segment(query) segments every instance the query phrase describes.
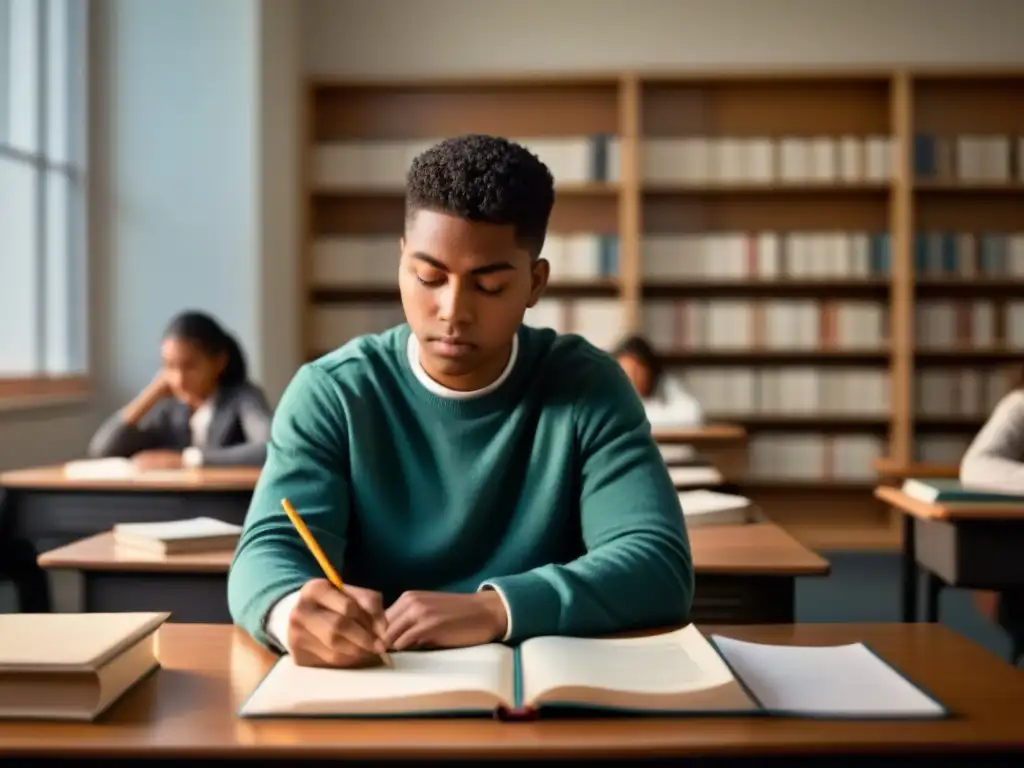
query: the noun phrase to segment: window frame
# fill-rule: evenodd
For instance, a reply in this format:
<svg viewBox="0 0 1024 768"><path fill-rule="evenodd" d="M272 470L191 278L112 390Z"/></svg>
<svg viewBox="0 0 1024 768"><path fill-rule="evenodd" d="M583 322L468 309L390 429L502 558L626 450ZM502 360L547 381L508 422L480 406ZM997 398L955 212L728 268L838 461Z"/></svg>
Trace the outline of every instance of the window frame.
<svg viewBox="0 0 1024 768"><path fill-rule="evenodd" d="M32 167L35 226L33 345L36 361L31 372L0 371L0 412L88 401L91 391L91 351L89 341L89 166L90 0L63 0L63 27L58 36L53 34L51 12L62 0L36 0L36 74L34 152L19 147L10 135L13 86L8 61L0 61L0 119L5 120L0 131L0 156ZM50 115L52 103L50 64L56 60L62 64L63 73L55 76L65 89L63 126L55 131ZM50 246L54 231L51 222L51 205L64 205L65 213L58 224L66 229L56 236L64 251L55 256ZM0 34L10 39L10 6L16 0L0 1ZM51 55L50 43L62 39L66 47L61 54ZM11 50L7 45L0 47L0 59ZM64 296L63 308L54 310L62 302L49 294ZM55 358L62 358L61 364L54 366Z"/></svg>

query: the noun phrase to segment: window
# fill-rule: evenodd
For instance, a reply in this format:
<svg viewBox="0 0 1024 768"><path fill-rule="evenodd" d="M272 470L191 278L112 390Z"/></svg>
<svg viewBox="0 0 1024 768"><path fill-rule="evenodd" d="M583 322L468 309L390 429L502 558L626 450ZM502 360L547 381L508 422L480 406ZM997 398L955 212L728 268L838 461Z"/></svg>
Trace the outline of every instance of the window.
<svg viewBox="0 0 1024 768"><path fill-rule="evenodd" d="M0 0L0 396L11 393L13 381L27 383L50 379L80 381L87 373L86 166L87 0Z"/></svg>

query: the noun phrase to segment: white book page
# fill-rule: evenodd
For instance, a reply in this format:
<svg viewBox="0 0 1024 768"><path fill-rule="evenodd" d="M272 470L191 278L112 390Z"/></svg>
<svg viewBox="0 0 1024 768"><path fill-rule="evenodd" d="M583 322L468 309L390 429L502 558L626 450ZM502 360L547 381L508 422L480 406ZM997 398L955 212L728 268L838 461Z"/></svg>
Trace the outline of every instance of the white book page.
<svg viewBox="0 0 1024 768"><path fill-rule="evenodd" d="M675 699L688 692L725 685L733 681L733 675L714 649L692 624L681 630L652 636L608 639L561 637L556 636L533 638L522 643L521 650L524 701L528 704L566 696L571 698L584 689L637 694L655 704L658 698Z"/></svg>
<svg viewBox="0 0 1024 768"><path fill-rule="evenodd" d="M199 517L184 520L149 523L132 523L118 524L114 526L115 532L165 541L172 540L226 536L240 533L242 528L238 525L207 517Z"/></svg>
<svg viewBox="0 0 1024 768"><path fill-rule="evenodd" d="M720 651L740 679L766 710L798 714L826 716L942 716L943 707L927 696L861 644L827 647L781 646L752 643L714 635Z"/></svg>
<svg viewBox="0 0 1024 768"><path fill-rule="evenodd" d="M298 666L291 656L285 656L275 665L242 707L241 715L328 714L399 714L409 712L471 709L492 710L501 703L512 706L514 701L513 656L512 650L498 643L464 648L390 653L394 668L381 666L358 669L332 669Z"/></svg>

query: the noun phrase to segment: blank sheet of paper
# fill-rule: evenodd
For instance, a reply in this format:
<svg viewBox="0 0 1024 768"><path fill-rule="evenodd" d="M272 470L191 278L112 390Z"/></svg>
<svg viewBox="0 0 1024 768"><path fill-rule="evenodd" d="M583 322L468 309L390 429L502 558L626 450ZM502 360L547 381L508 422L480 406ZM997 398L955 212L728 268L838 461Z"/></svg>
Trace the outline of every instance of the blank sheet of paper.
<svg viewBox="0 0 1024 768"><path fill-rule="evenodd" d="M782 713L840 717L942 717L945 713L943 707L916 687L862 644L827 647L781 646L752 643L714 635L714 641L728 663L766 710Z"/></svg>

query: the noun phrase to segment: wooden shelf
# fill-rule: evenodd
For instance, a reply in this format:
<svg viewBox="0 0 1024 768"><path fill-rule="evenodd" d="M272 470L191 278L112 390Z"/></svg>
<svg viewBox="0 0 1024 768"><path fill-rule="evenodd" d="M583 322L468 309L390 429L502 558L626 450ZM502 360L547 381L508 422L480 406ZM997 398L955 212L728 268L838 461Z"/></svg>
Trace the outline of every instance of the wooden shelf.
<svg viewBox="0 0 1024 768"><path fill-rule="evenodd" d="M667 364L681 370L735 368L720 375L807 367L842 376L844 367L887 375L889 408L879 417L763 414L718 416L749 431L751 441L807 434L884 440L883 456L907 468L925 440L970 437L985 417L917 417L919 378L958 368L980 376L1017 363L1021 349L1001 318L984 346L934 350L916 335L918 305L928 301L989 303L1001 314L1011 301L1024 300L1024 280L976 271L977 277L938 277L916 267L915 236L923 232L974 233L1023 232L1024 177L1018 164L1004 181L961 180L952 172L925 174L915 167L918 136L1024 136L1024 72L974 68L860 70L557 74L391 80L310 79L305 97L302 266L300 284L302 348L313 353L345 342L347 317L400 318L399 294L387 267L371 275L325 261L347 259L344 242L324 256L323 240L400 236L404 221L402 172L369 184L329 183L315 174L317 150L357 142L388 142L410 153L442 137L471 132L495 133L522 141L581 140L609 150L599 139L614 141L616 162L586 176L557 171L557 199L550 226L551 240L584 234L616 238L617 262L591 279L554 269L546 300L565 301L564 317L576 318L583 303L614 302L617 325L604 313L603 347L629 332L645 332L658 307L702 304L712 301L827 305L833 327L839 303L883 308L885 349L844 349L837 341L821 349L787 348L709 348L695 341L660 342ZM785 237L807 233L851 233L884 238L884 258L872 248L870 269L822 270L820 275L856 274L860 277L816 277L787 263L775 276L753 279L699 278L697 270L657 271L645 255L647 237L733 232L752 237L766 232ZM898 541L898 529L871 496L869 483L838 481L803 482L750 480L750 494L767 504L771 516L804 541L826 548L885 548ZM681 182L644 166L657 144L682 139L759 143L773 167L757 181L711 180L696 174ZM779 181L786 141L850 140L888 140L893 160L888 172ZM1024 149L1014 143L1014 163L1024 163ZM363 264L386 262L363 256Z"/></svg>
<svg viewBox="0 0 1024 768"><path fill-rule="evenodd" d="M821 297L825 293L831 298L847 297L872 298L884 298L891 287L886 279L859 278L845 280L780 278L759 280L735 279L723 279L715 280L701 279L670 281L646 279L642 285L643 298L670 298L695 295L700 296L713 295L717 297L757 296L781 296Z"/></svg>
<svg viewBox="0 0 1024 768"><path fill-rule="evenodd" d="M670 366L753 365L800 365L804 366L839 365L879 365L888 363L889 355L888 350L848 350L826 349L806 350L802 349L784 350L773 349L731 350L702 350L663 350L658 353L665 363Z"/></svg>

